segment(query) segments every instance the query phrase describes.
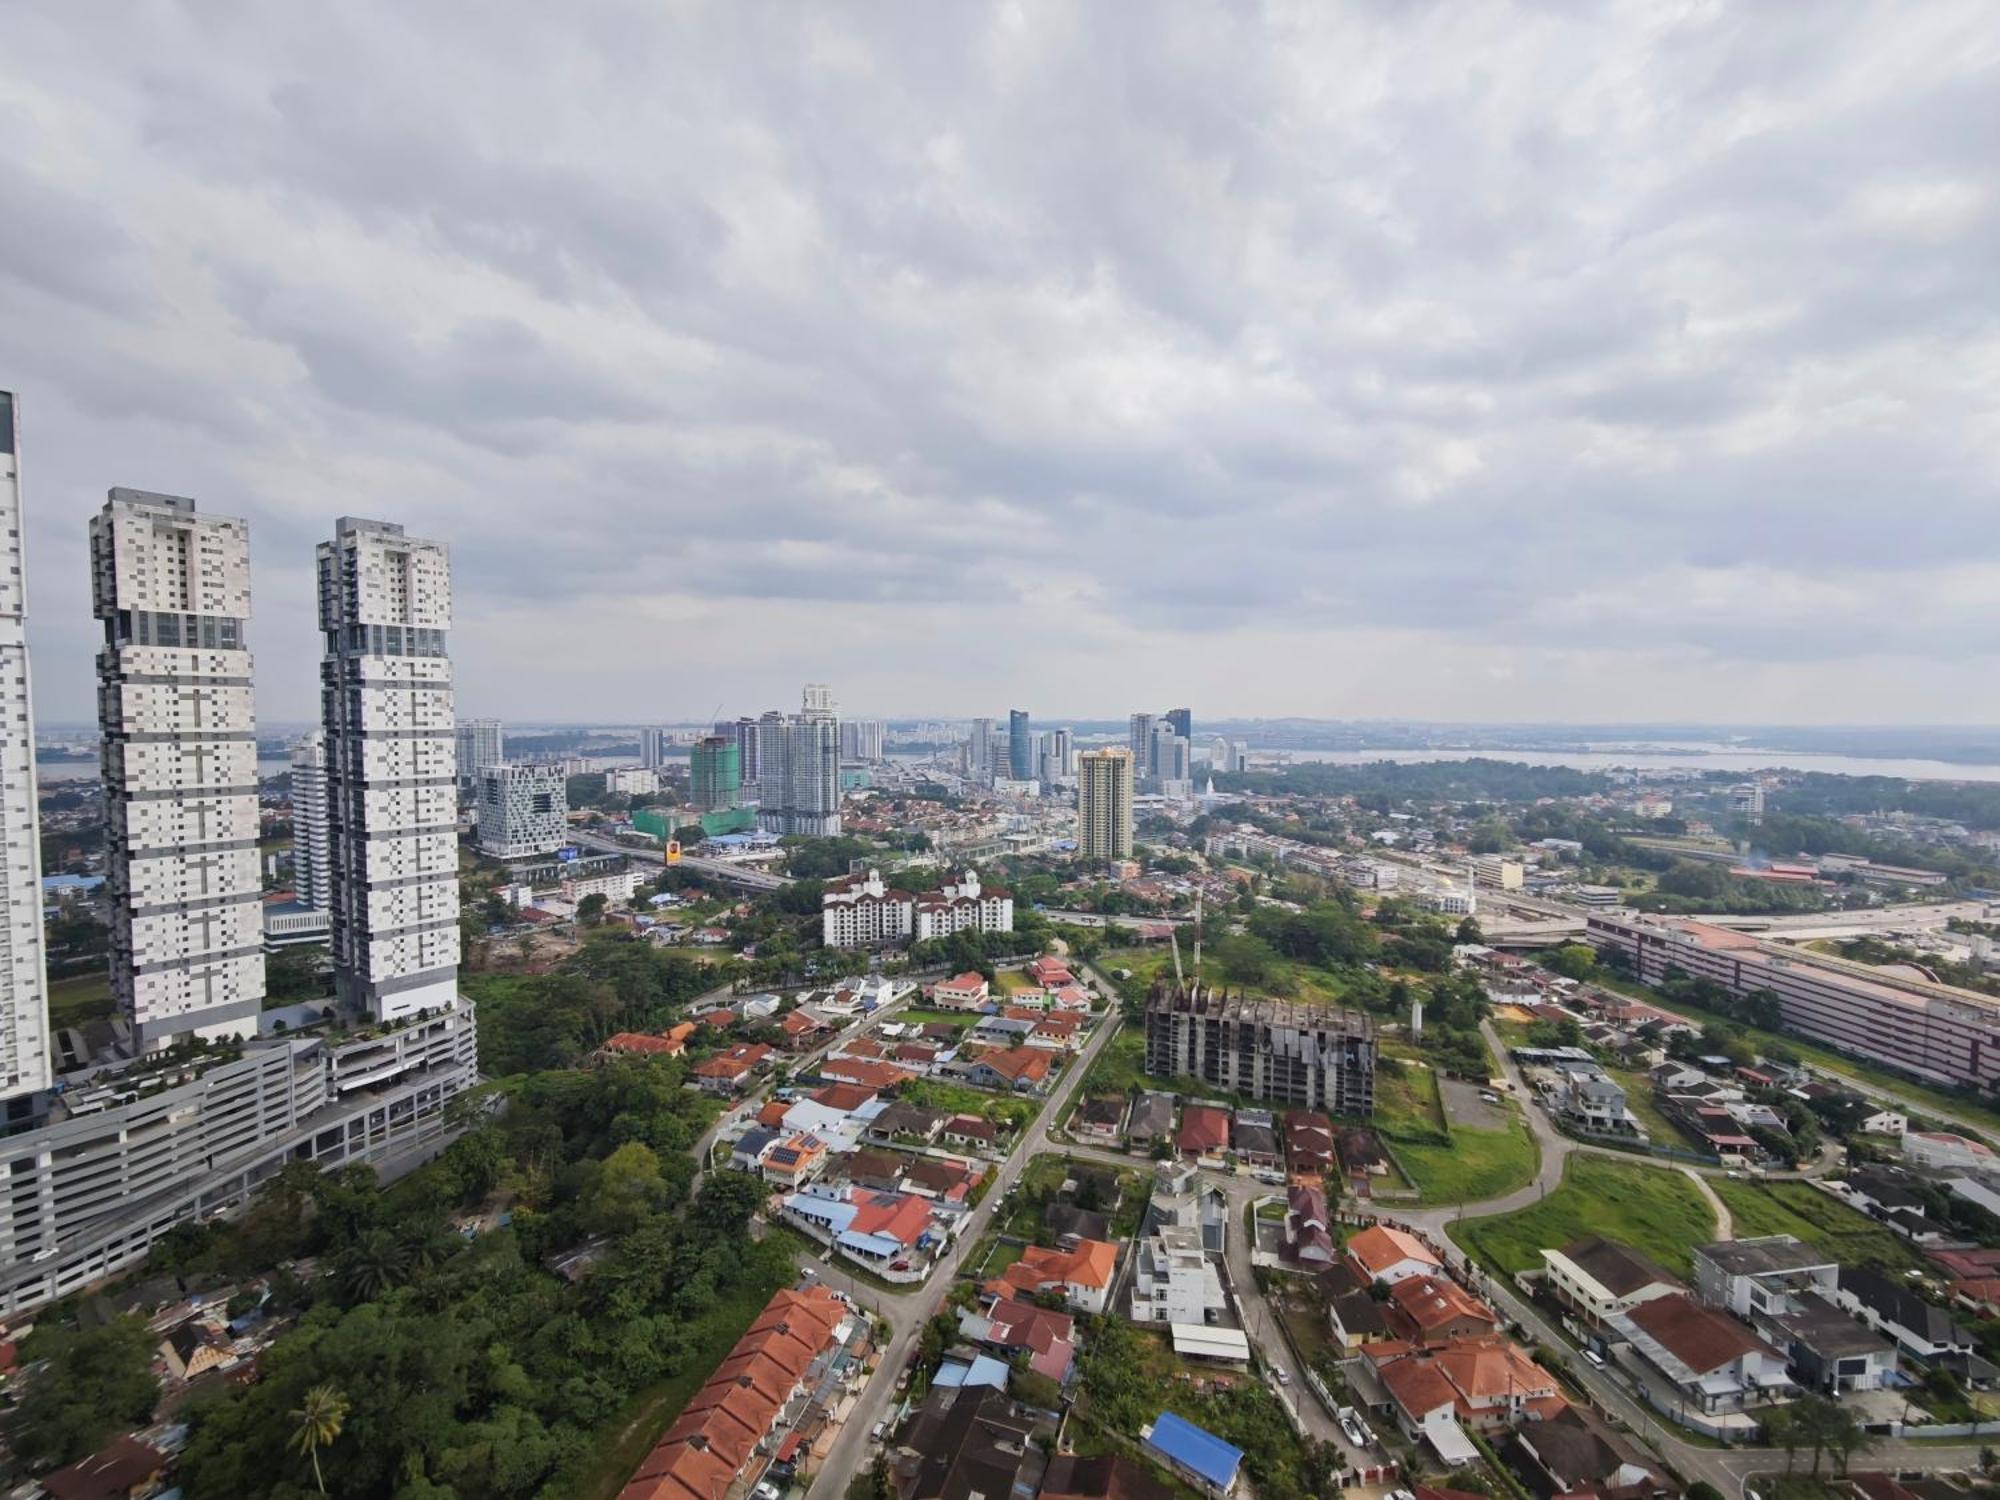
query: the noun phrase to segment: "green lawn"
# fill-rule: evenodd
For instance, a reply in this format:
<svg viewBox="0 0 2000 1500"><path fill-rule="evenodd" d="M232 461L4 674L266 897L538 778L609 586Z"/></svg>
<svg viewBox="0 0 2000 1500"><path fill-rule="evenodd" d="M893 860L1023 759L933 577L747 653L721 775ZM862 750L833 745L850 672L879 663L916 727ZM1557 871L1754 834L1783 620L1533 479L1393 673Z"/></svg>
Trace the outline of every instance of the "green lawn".
<svg viewBox="0 0 2000 1500"><path fill-rule="evenodd" d="M110 1015L114 1007L108 973L100 971L53 981L48 989L51 1024L56 1027L75 1027Z"/></svg>
<svg viewBox="0 0 2000 1500"><path fill-rule="evenodd" d="M1711 1178L1711 1185L1731 1211L1737 1238L1780 1233L1789 1233L1836 1256L1843 1265L1878 1263L1893 1272L1922 1266L1922 1258L1884 1226L1804 1182L1759 1183L1751 1180Z"/></svg>
<svg viewBox="0 0 2000 1500"><path fill-rule="evenodd" d="M1654 1098L1652 1084L1645 1071L1607 1068L1606 1073L1625 1090L1627 1106L1645 1129L1654 1144L1682 1148L1690 1147L1689 1139L1659 1108Z"/></svg>
<svg viewBox="0 0 2000 1500"><path fill-rule="evenodd" d="M1714 1239L1714 1216L1694 1185L1678 1171L1577 1152L1570 1157L1562 1185L1532 1207L1509 1214L1460 1221L1449 1228L1455 1242L1506 1275L1541 1266L1540 1249L1559 1247L1589 1235L1601 1235L1637 1249L1684 1278L1691 1272L1691 1248Z"/></svg>
<svg viewBox="0 0 2000 1500"><path fill-rule="evenodd" d="M1539 1167L1539 1153L1524 1123L1516 1123L1505 1130L1488 1131L1454 1128L1449 1146L1396 1142L1394 1152L1428 1204L1474 1202L1499 1196L1531 1183Z"/></svg>
<svg viewBox="0 0 2000 1500"><path fill-rule="evenodd" d="M1156 1086L1156 1081L1147 1079L1144 1073L1145 1040L1142 1028L1128 1024L1109 1040L1097 1054L1078 1093L1077 1098L1128 1093L1134 1088Z"/></svg>
<svg viewBox="0 0 2000 1500"><path fill-rule="evenodd" d="M941 1023L964 1027L969 1026L981 1018L973 1013L909 1007L895 1012L891 1020L918 1025L933 1023Z"/></svg>
<svg viewBox="0 0 2000 1500"><path fill-rule="evenodd" d="M1374 1124L1381 1133L1399 1141L1406 1137L1414 1141L1436 1141L1446 1133L1436 1074L1427 1066L1403 1063L1385 1056L1376 1074Z"/></svg>

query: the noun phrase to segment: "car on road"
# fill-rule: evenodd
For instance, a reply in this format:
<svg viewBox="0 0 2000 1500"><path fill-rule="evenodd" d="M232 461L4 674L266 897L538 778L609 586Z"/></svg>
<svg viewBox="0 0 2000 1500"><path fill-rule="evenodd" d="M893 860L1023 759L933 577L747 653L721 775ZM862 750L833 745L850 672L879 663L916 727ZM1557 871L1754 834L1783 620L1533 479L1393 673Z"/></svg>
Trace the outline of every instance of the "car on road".
<svg viewBox="0 0 2000 1500"><path fill-rule="evenodd" d="M1284 1186L1288 1180L1283 1173L1275 1171L1264 1171L1256 1174L1256 1180L1263 1184L1273 1186Z"/></svg>
<svg viewBox="0 0 2000 1500"><path fill-rule="evenodd" d="M884 1418L876 1422L871 1430L870 1439L875 1442L881 1442L885 1436L889 1427L888 1419Z"/></svg>
<svg viewBox="0 0 2000 1500"><path fill-rule="evenodd" d="M1281 1367L1275 1367L1274 1370L1275 1375L1280 1385L1287 1386L1291 1383L1291 1378L1288 1371Z"/></svg>

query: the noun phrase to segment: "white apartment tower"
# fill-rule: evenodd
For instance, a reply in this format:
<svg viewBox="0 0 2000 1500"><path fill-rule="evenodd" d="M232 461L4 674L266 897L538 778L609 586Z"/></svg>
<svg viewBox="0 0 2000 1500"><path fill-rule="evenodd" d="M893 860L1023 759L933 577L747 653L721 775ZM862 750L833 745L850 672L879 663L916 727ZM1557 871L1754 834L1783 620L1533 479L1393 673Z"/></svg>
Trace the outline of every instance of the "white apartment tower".
<svg viewBox="0 0 2000 1500"><path fill-rule="evenodd" d="M42 909L37 789L25 619L24 520L19 486L17 425L13 396L0 390L0 524L4 524L4 568L0 568L0 986L0 1101L28 1096L49 1085L51 1070Z"/></svg>
<svg viewBox="0 0 2000 1500"><path fill-rule="evenodd" d="M477 773L484 766L501 763L505 758L505 735L502 721L490 718L459 720L456 726L457 750L457 782L461 791L469 791L474 787Z"/></svg>
<svg viewBox="0 0 2000 1500"><path fill-rule="evenodd" d="M454 1005L459 948L453 687L446 642L451 619L449 558L444 544L408 537L399 525L347 517L337 521L334 539L317 547L320 620L325 639L322 680L332 874L332 951L338 995L350 1007L390 1020Z"/></svg>
<svg viewBox="0 0 2000 1500"><path fill-rule="evenodd" d="M94 605L106 633L98 664L114 993L142 1047L152 1051L183 1037L254 1036L265 990L254 710L245 629L251 608L247 522L198 515L193 499L118 488L89 525Z"/></svg>
<svg viewBox="0 0 2000 1500"><path fill-rule="evenodd" d="M482 852L500 859L520 859L555 853L567 840L566 778L560 766L549 763L518 762L483 766L475 784L475 804L478 815L478 843Z"/></svg>
<svg viewBox="0 0 2000 1500"><path fill-rule="evenodd" d="M324 730L314 730L293 746L290 760L294 887L298 904L319 910L330 909L332 880L328 822L327 761Z"/></svg>
<svg viewBox="0 0 2000 1500"><path fill-rule="evenodd" d="M760 725L759 827L781 834L836 836L841 832L839 765L839 722L805 715L790 718L767 715Z"/></svg>
<svg viewBox="0 0 2000 1500"><path fill-rule="evenodd" d="M1133 845L1134 758L1129 750L1117 747L1085 752L1078 757L1078 844L1080 857L1091 864L1130 858Z"/></svg>
<svg viewBox="0 0 2000 1500"><path fill-rule="evenodd" d="M802 717L814 722L832 720L838 716L833 692L828 685L809 683L804 686L802 693Z"/></svg>

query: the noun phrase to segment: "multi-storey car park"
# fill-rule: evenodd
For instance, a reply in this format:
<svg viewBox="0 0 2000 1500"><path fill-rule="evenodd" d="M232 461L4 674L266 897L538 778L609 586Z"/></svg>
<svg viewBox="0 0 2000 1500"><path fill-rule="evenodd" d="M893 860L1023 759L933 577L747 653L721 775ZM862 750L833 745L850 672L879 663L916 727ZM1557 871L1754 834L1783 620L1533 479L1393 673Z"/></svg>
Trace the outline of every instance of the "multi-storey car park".
<svg viewBox="0 0 2000 1500"><path fill-rule="evenodd" d="M359 1036L274 1036L244 1043L239 1053L157 1054L133 1063L91 1068L66 1076L42 1127L0 1140L0 1316L43 1304L138 1263L161 1235L178 1223L233 1209L293 1160L322 1167L424 1160L450 1139L445 1105L476 1082L476 1035L470 1006Z"/></svg>
<svg viewBox="0 0 2000 1500"><path fill-rule="evenodd" d="M1372 1114L1376 1043L1374 1023L1365 1013L1286 1000L1229 995L1196 979L1187 984L1157 982L1147 997L1144 1016L1147 1073L1162 1077L1191 1077L1224 1092L1327 1112L1364 1116Z"/></svg>
<svg viewBox="0 0 2000 1500"><path fill-rule="evenodd" d="M1585 932L1595 949L1621 951L1639 981L1657 987L1675 972L1715 982L1739 999L1761 989L1775 993L1787 1029L1861 1059L1878 1062L1917 1078L1957 1086L1991 1089L2000 1078L2000 1002L1965 990L1869 970L1854 964L1786 948L1747 934L1697 921L1591 914Z"/></svg>

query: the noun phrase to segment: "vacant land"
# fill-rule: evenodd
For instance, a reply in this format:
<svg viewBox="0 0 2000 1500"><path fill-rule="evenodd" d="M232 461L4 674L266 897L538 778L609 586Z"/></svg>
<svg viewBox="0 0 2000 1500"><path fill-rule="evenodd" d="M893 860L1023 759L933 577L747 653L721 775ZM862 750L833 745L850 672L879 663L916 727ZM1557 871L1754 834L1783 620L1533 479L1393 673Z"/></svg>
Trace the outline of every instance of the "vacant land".
<svg viewBox="0 0 2000 1500"><path fill-rule="evenodd" d="M1095 1058L1078 1093L1078 1098L1128 1093L1135 1088L1154 1086L1154 1081L1147 1079L1144 1073L1145 1038L1138 1026L1125 1026L1104 1045Z"/></svg>
<svg viewBox="0 0 2000 1500"><path fill-rule="evenodd" d="M1491 1266L1507 1274L1541 1266L1540 1249L1561 1246L1589 1235L1602 1235L1645 1253L1683 1278L1690 1273L1692 1248L1714 1239L1714 1216L1694 1185L1677 1170L1642 1165L1584 1153L1571 1155L1562 1185L1535 1206L1504 1215L1460 1221L1448 1230L1458 1243Z"/></svg>
<svg viewBox="0 0 2000 1500"><path fill-rule="evenodd" d="M1833 1255L1844 1265L1878 1264L1896 1272L1922 1265L1921 1258L1889 1229L1804 1182L1761 1183L1745 1180L1711 1178L1711 1185L1731 1211L1737 1238L1780 1233L1790 1234Z"/></svg>
<svg viewBox="0 0 2000 1500"><path fill-rule="evenodd" d="M1394 1150L1427 1204L1470 1203L1496 1197L1524 1186L1533 1180L1539 1165L1539 1153L1524 1123L1517 1122L1497 1131L1454 1129L1449 1146L1396 1142Z"/></svg>
<svg viewBox="0 0 2000 1500"><path fill-rule="evenodd" d="M52 981L48 987L50 1020L54 1027L77 1027L110 1015L113 1009L108 973L99 972Z"/></svg>
<svg viewBox="0 0 2000 1500"><path fill-rule="evenodd" d="M1398 1142L1406 1138L1416 1141L1441 1141L1445 1134L1444 1118L1437 1090L1437 1075L1427 1066L1385 1057L1376 1073L1374 1127Z"/></svg>

